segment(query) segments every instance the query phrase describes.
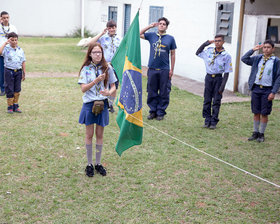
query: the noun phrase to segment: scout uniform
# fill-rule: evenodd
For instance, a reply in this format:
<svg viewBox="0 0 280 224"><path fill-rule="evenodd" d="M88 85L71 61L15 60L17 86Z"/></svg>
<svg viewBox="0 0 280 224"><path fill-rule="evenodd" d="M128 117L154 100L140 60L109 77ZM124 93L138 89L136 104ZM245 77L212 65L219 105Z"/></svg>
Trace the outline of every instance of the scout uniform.
<svg viewBox="0 0 280 224"><path fill-rule="evenodd" d="M4 49L2 53L2 55L4 58L4 64L5 90L8 106L8 112L12 114L13 111L20 112L18 104L19 97L21 89L22 71L22 64L26 61L25 57L24 52L21 48L17 46L15 49L10 46L10 44L7 44Z"/></svg>
<svg viewBox="0 0 280 224"><path fill-rule="evenodd" d="M149 114L156 114L157 117L162 117L166 114L166 110L169 104L169 96L171 89L171 81L169 78L170 66L169 60L170 50L174 50L177 48L175 40L173 36L166 34L160 35L159 33L151 32L145 32L144 35L145 39L149 41L150 45L150 54L149 59L147 77L148 75L147 92L148 92L147 103L150 109Z"/></svg>
<svg viewBox="0 0 280 224"><path fill-rule="evenodd" d="M215 127L219 121L218 117L221 104L222 95L218 92L221 86L223 81L223 73L228 73L232 72L232 68L231 57L224 49L218 53L214 47L210 47L205 50L201 52L197 55L204 60L205 65L206 69L205 85L204 94L204 99L203 110L202 114L205 119L205 126L211 126ZM203 44L207 45L211 44L207 42ZM212 108L212 114L211 111L211 106ZM213 98L213 103L211 102Z"/></svg>
<svg viewBox="0 0 280 224"><path fill-rule="evenodd" d="M13 32L17 33L17 30L15 26L9 24L8 26L4 26L3 24L0 24L0 46L2 46L7 40L7 35L8 33ZM4 89L5 91L4 84L4 60L3 56L0 56L0 90L2 94L0 95L4 95Z"/></svg>
<svg viewBox="0 0 280 224"><path fill-rule="evenodd" d="M103 127L107 126L109 123L109 118L108 107L107 103L104 103L104 109L101 114L96 115L92 113L93 102L97 100L102 100L107 101L108 97L104 96L99 93L100 91L105 90L104 81L101 81L83 94L83 106L80 115L79 119L79 123L83 124L88 125L95 123ZM103 73L101 67L91 63L90 65L86 66L85 65L81 71L80 76L78 82L78 84L87 84L91 82L96 79L99 75ZM110 65L108 70L109 78L107 84L106 89L108 89L110 84L115 83L117 80L114 74L113 70L111 66Z"/></svg>

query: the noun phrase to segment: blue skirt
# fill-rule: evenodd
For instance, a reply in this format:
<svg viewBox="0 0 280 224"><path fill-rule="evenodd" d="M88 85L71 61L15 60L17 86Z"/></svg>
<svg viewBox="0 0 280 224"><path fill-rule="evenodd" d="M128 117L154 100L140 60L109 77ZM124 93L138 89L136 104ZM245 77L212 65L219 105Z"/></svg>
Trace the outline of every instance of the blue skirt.
<svg viewBox="0 0 280 224"><path fill-rule="evenodd" d="M95 124L99 125L103 127L107 126L109 123L109 118L108 103L104 103L104 110L99 114L97 116L92 113L93 102L89 102L91 103L84 103L81 110L79 119L79 123L82 124L88 125Z"/></svg>

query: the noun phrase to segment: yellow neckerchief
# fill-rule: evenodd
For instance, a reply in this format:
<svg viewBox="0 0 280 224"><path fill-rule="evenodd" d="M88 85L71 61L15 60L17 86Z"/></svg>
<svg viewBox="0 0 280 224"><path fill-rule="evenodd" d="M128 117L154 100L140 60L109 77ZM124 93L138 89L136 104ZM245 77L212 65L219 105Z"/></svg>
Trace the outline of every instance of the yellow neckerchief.
<svg viewBox="0 0 280 224"><path fill-rule="evenodd" d="M91 63L95 69L95 72L96 78L99 76L98 69L100 69L102 66L99 64L96 65L95 63L91 62ZM98 95L101 89L101 82L100 82L96 84L96 88Z"/></svg>
<svg viewBox="0 0 280 224"><path fill-rule="evenodd" d="M9 33L10 29L10 25L8 22L8 29L6 32L4 28L4 23L1 23L2 29L6 37L7 37L8 32Z"/></svg>
<svg viewBox="0 0 280 224"><path fill-rule="evenodd" d="M157 35L159 38L157 42L158 42L157 46L156 47L154 58L156 58L158 52L158 56L160 56L161 41L162 36L166 35L166 33L161 34L157 33Z"/></svg>
<svg viewBox="0 0 280 224"><path fill-rule="evenodd" d="M262 79L265 66L266 62L273 56L275 55L273 54L268 57L265 57L265 55L263 55L263 62L260 73L259 78L260 81Z"/></svg>
<svg viewBox="0 0 280 224"><path fill-rule="evenodd" d="M109 35L111 38L111 43L112 53L115 53L115 48L114 39L116 35L117 34L115 34L111 36Z"/></svg>
<svg viewBox="0 0 280 224"><path fill-rule="evenodd" d="M209 65L213 64L214 66L214 62L217 56L221 54L221 53L225 51L225 50L223 47L222 50L216 53L216 48L214 48L213 51L213 57L210 63L209 64Z"/></svg>

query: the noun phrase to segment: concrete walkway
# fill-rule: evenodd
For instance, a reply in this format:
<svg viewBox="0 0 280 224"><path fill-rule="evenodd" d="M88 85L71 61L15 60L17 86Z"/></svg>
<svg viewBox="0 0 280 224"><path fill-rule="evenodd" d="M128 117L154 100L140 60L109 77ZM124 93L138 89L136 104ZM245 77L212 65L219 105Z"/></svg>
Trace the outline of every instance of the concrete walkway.
<svg viewBox="0 0 280 224"><path fill-rule="evenodd" d="M175 74L172 79L172 84L180 89L185 90L196 95L203 97L204 91L204 83L202 82L197 81L184 77ZM247 102L251 100L251 97L247 96L239 96L233 92L228 90L225 90L223 94L222 103L244 102ZM147 67L142 67L143 75L146 76L147 74ZM279 100L280 98L280 94L278 93L275 98Z"/></svg>

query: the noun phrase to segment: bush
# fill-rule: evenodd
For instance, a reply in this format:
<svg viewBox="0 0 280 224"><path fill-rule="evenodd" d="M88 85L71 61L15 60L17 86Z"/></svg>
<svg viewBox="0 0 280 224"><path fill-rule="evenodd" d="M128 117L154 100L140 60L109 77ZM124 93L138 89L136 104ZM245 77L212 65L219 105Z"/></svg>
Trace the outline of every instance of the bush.
<svg viewBox="0 0 280 224"><path fill-rule="evenodd" d="M67 34L67 37L80 38L81 36L81 29L82 28L78 27L76 28L69 34ZM84 36L85 38L90 37L92 37L96 35L96 34L93 33L85 27L84 30Z"/></svg>

